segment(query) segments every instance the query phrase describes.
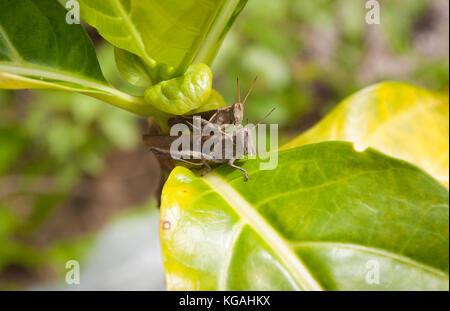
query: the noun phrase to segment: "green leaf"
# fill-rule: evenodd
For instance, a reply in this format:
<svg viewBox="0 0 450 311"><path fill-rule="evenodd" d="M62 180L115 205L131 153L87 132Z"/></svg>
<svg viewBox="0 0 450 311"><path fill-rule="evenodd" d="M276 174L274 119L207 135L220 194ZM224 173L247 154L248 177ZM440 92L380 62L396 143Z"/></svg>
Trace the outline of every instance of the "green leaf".
<svg viewBox="0 0 450 311"><path fill-rule="evenodd" d="M448 187L449 175L449 100L448 95L433 93L412 85L396 82L385 82L365 89L346 99L323 120L311 129L286 145L281 149L287 149L322 141L337 140L349 141L354 143L356 149L361 151L367 148L372 147L388 155L408 161L422 168Z"/></svg>
<svg viewBox="0 0 450 311"><path fill-rule="evenodd" d="M388 157L372 149L356 152L350 142L323 142L279 152L279 165L274 171L260 171L259 161L247 161L243 166L250 174L250 182L245 182L241 172L223 166L201 179L185 168L179 167L174 170L164 188L162 198L160 235L164 261L167 289L172 290L390 290L449 290L449 194L445 188L424 172L406 162ZM373 275L379 267L379 285Z"/></svg>
<svg viewBox="0 0 450 311"><path fill-rule="evenodd" d="M117 68L124 79L130 83L139 87L146 88L151 86L152 82L151 75L147 69L147 67L138 56L121 49L116 48L114 49Z"/></svg>
<svg viewBox="0 0 450 311"><path fill-rule="evenodd" d="M117 47L140 57L146 66L152 71L153 84L163 80L182 75L193 62L196 55L200 53L212 61L211 51L217 49L218 42L222 40L236 16L243 8L243 0L167 0L163 1L155 0L80 0L82 17L91 25L95 27L104 38ZM196 63L208 63L202 58L196 58Z"/></svg>
<svg viewBox="0 0 450 311"><path fill-rule="evenodd" d="M90 39L79 25L68 25L65 20L67 11L56 1L48 0L39 1L35 0L27 0L9 1L1 0L0 5L0 18L1 46L0 61L10 66L35 65L39 71L39 66L49 69L68 72L75 76L87 78L98 83L106 83L101 71Z"/></svg>
<svg viewBox="0 0 450 311"><path fill-rule="evenodd" d="M21 89L42 88L75 91L95 97L127 110L144 115L154 114L154 108L144 102L142 98L134 97L119 91L109 85L103 77L95 52L93 45L82 26L75 24L69 25L66 21L67 12L61 4L53 0L18 0L12 1L0 0L0 88L7 89Z"/></svg>

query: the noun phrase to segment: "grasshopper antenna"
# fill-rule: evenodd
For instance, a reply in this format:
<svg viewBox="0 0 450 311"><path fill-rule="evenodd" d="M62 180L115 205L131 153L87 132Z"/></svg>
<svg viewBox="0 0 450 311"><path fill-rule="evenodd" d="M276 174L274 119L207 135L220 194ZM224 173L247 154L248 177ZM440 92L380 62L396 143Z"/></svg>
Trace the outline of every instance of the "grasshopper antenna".
<svg viewBox="0 0 450 311"><path fill-rule="evenodd" d="M254 77L256 78L254 79L250 89L245 98L244 99L243 103L241 104L245 105L245 102L246 104L248 98L252 92L257 81L258 77Z"/></svg>
<svg viewBox="0 0 450 311"><path fill-rule="evenodd" d="M256 125L257 126L259 125L267 119L276 109L276 107L272 109L264 118L259 121Z"/></svg>

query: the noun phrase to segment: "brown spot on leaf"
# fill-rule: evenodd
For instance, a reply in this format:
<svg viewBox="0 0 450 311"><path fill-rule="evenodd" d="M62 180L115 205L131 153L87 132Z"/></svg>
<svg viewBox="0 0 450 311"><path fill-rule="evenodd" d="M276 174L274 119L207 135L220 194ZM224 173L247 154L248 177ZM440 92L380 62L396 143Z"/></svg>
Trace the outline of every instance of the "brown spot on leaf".
<svg viewBox="0 0 450 311"><path fill-rule="evenodd" d="M162 224L162 229L165 230L170 230L171 228L171 222L169 221L163 221Z"/></svg>

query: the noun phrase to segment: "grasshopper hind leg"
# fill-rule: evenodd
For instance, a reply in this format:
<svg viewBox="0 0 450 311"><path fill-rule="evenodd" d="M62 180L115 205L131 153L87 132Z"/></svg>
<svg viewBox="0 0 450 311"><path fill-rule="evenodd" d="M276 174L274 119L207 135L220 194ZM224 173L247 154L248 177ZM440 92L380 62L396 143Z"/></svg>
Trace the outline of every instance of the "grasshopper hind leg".
<svg viewBox="0 0 450 311"><path fill-rule="evenodd" d="M228 163L228 165L243 172L245 175L245 181L247 182L249 180L249 176L247 171L243 168L236 165L233 163L237 160L235 159L231 159Z"/></svg>

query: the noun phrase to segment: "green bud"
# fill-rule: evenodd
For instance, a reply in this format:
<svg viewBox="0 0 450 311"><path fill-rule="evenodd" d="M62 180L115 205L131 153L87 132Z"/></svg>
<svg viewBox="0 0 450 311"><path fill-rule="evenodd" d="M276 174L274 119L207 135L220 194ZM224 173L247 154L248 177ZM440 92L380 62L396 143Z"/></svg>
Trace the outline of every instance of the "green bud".
<svg viewBox="0 0 450 311"><path fill-rule="evenodd" d="M147 103L162 111L175 115L182 115L199 108L205 104L210 97L212 88L212 73L209 67L203 64L195 64L190 66L183 76L169 80L163 81L147 89L145 93L145 99Z"/></svg>

